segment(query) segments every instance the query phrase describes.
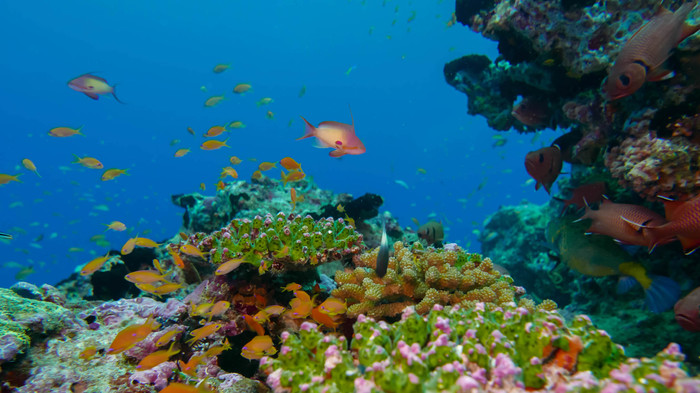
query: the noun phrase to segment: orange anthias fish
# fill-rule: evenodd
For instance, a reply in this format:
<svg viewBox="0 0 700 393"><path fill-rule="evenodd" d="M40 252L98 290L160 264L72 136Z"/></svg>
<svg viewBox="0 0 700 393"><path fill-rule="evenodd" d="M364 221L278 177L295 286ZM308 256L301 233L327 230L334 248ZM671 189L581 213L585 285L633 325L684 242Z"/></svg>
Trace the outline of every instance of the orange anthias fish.
<svg viewBox="0 0 700 393"><path fill-rule="evenodd" d="M244 261L244 257L239 259L235 259L229 260L225 262L218 266L215 272L215 275L225 275L239 267Z"/></svg>
<svg viewBox="0 0 700 393"><path fill-rule="evenodd" d="M128 174L126 169L108 169L102 174L101 179L102 181L106 181L111 180L119 176L124 174Z"/></svg>
<svg viewBox="0 0 700 393"><path fill-rule="evenodd" d="M203 387L188 385L181 383L173 382L158 392L159 393L208 393L212 391ZM197 364L201 360L201 356L197 360ZM195 376L193 372L191 376ZM182 363L179 360L178 363ZM195 356L192 357L195 358Z"/></svg>
<svg viewBox="0 0 700 393"><path fill-rule="evenodd" d="M236 156L234 156L230 157L230 160L229 160L232 165L237 165L241 163L242 161L241 159Z"/></svg>
<svg viewBox="0 0 700 393"><path fill-rule="evenodd" d="M227 130L224 126L220 126L216 125L218 126L213 126L202 136L207 137L215 137L220 135Z"/></svg>
<svg viewBox="0 0 700 393"><path fill-rule="evenodd" d="M169 348L170 349L156 351L148 355L141 360L136 367L136 369L141 370L147 370L167 361L170 357L180 352L180 349L174 349L175 342L173 342Z"/></svg>
<svg viewBox="0 0 700 393"><path fill-rule="evenodd" d="M90 157L82 157L82 158L74 154L75 160L71 162L74 163L80 164L87 168L92 169L101 169L104 167L102 163L98 160L96 158Z"/></svg>
<svg viewBox="0 0 700 393"><path fill-rule="evenodd" d="M179 254L172 251L168 250L168 252L172 258L175 265L182 269L186 268L185 267L184 261L182 259L179 255Z"/></svg>
<svg viewBox="0 0 700 393"><path fill-rule="evenodd" d="M292 158L290 157L284 157L280 162L281 166L287 170L290 171L294 171L301 170L301 165Z"/></svg>
<svg viewBox="0 0 700 393"><path fill-rule="evenodd" d="M234 93L238 94L242 94L247 92L253 87L249 84L245 83L241 83L241 84L236 85L233 90Z"/></svg>
<svg viewBox="0 0 700 393"><path fill-rule="evenodd" d="M317 137L316 147L323 148L335 148L328 154L332 157L340 157L347 154L353 155L357 155L365 153L366 149L362 142L356 135L354 125L354 119L350 125L333 121L325 121L320 123L318 127L315 127L302 117L306 125L305 135L296 139L299 140L311 137Z"/></svg>
<svg viewBox="0 0 700 393"><path fill-rule="evenodd" d="M160 347L164 345L165 345L172 340L178 335L182 332L179 330L171 330L162 335L156 342L156 346Z"/></svg>
<svg viewBox="0 0 700 393"><path fill-rule="evenodd" d="M121 249L121 254L123 255L127 255L131 253L134 249L136 245L135 240L135 238L130 238L125 243Z"/></svg>
<svg viewBox="0 0 700 393"><path fill-rule="evenodd" d="M125 224L119 221L113 221L109 224L103 224L108 227L107 228L106 230L111 230L120 232L125 230L127 229Z"/></svg>
<svg viewBox="0 0 700 393"><path fill-rule="evenodd" d="M274 355L277 351L274 345L270 336L265 335L263 336L258 336L254 337L251 341L244 345L243 350L242 348L241 356L249 360L258 359L262 358L265 355Z"/></svg>
<svg viewBox="0 0 700 393"><path fill-rule="evenodd" d="M107 353L112 355L121 353L131 348L139 342L146 338L152 331L156 330L161 326L152 317L148 317L146 321L142 324L132 325L127 327L119 332L112 342L110 346L107 350Z"/></svg>
<svg viewBox="0 0 700 393"><path fill-rule="evenodd" d="M558 200L564 204L560 213L560 215L564 213L569 206L573 205L577 207L577 209L582 209L586 207L586 204L594 204L602 201L606 191L606 186L605 182L596 182L582 185L572 190L570 198L565 200L560 198L554 197L554 199Z"/></svg>
<svg viewBox="0 0 700 393"><path fill-rule="evenodd" d="M98 351L97 347L91 346L89 347L88 347L79 354L79 358L87 361L88 360L92 358Z"/></svg>
<svg viewBox="0 0 700 393"><path fill-rule="evenodd" d="M261 171L258 170L254 171L250 178L257 180L262 179L263 176Z"/></svg>
<svg viewBox="0 0 700 393"><path fill-rule="evenodd" d="M213 96L207 99L204 104L205 107L213 107L217 105L226 98L223 94L219 96Z"/></svg>
<svg viewBox="0 0 700 393"><path fill-rule="evenodd" d="M664 244L671 239L675 237L680 241L684 251L687 255L692 253L700 247L700 194L687 201L664 200L664 204L667 223L659 226L644 225L644 230L650 240L653 249L656 245Z"/></svg>
<svg viewBox="0 0 700 393"><path fill-rule="evenodd" d="M185 363L184 361L180 360L177 361L177 365L182 372L192 377L196 377L196 369L199 364L204 357L204 355L194 355L190 357L189 362ZM172 393L178 392L196 392L199 390L173 390Z"/></svg>
<svg viewBox="0 0 700 393"><path fill-rule="evenodd" d="M276 163L270 162L263 162L259 164L258 169L261 171L266 171L276 167Z"/></svg>
<svg viewBox="0 0 700 393"><path fill-rule="evenodd" d="M226 176L230 176L236 179L238 178L238 174L236 170L232 167L224 167L220 175L220 178L225 178Z"/></svg>
<svg viewBox="0 0 700 393"><path fill-rule="evenodd" d="M223 147L231 147L226 144L226 143L228 139L227 139L223 141L213 140L208 140L202 143L200 147L203 150L216 150Z"/></svg>
<svg viewBox="0 0 700 393"><path fill-rule="evenodd" d="M288 174L285 174L284 171L281 171L281 179L285 187L288 182L294 182L299 181L305 178L306 174L300 171L293 171Z"/></svg>
<svg viewBox="0 0 700 393"><path fill-rule="evenodd" d="M626 42L615 61L603 86L603 94L610 100L618 99L632 94L636 91L647 81L659 81L673 77L673 71L664 68L664 64L670 56L673 49L681 42L700 29L700 25L692 26L684 23L696 4L693 0L682 5L673 13L661 6L649 22L644 25Z"/></svg>
<svg viewBox="0 0 700 393"><path fill-rule="evenodd" d="M80 132L81 131L83 127L82 126L77 129L73 129L68 127L58 127L54 128L49 131L49 135L55 137L69 137L75 135L85 135Z"/></svg>
<svg viewBox="0 0 700 393"><path fill-rule="evenodd" d="M297 198L297 196L295 188L292 187L290 191L291 201L292 206L292 210L295 210L296 206Z"/></svg>
<svg viewBox="0 0 700 393"><path fill-rule="evenodd" d="M102 267L110 257L108 253L107 255L100 257L96 258L89 262L81 269L80 274L84 276L92 274L98 270L102 268Z"/></svg>
<svg viewBox="0 0 700 393"><path fill-rule="evenodd" d="M174 154L174 157L178 158L183 156L190 152L190 149L185 148L177 150Z"/></svg>
<svg viewBox="0 0 700 393"><path fill-rule="evenodd" d="M561 151L558 145L552 145L527 154L525 160L525 168L528 173L536 182L536 189L537 191L542 185L549 194L553 184L560 173L563 165L563 161Z"/></svg>
<svg viewBox="0 0 700 393"><path fill-rule="evenodd" d="M135 237L134 240L136 246L138 246L148 248L154 248L159 246L159 244L152 240L147 238L139 237Z"/></svg>
<svg viewBox="0 0 700 393"><path fill-rule="evenodd" d="M265 334L265 330L259 322L249 315L244 315L244 319L246 323L251 330L256 332L259 336L264 336Z"/></svg>
<svg viewBox="0 0 700 393"><path fill-rule="evenodd" d="M643 206L630 204L620 204L611 202L604 198L596 211L587 205L585 214L576 221L588 219L592 220L591 224L586 232L599 234L611 237L622 244L628 244L641 246L645 246L651 249L653 245L647 235L648 232L644 226L656 227L665 224L666 220L659 214Z"/></svg>
<svg viewBox="0 0 700 393"><path fill-rule="evenodd" d="M207 258L198 248L193 245L188 244L180 246L180 252L190 256L194 256L199 257L206 260Z"/></svg>
<svg viewBox="0 0 700 393"><path fill-rule="evenodd" d="M197 341L207 337L212 334L218 331L224 324L218 323L210 323L200 328L196 329L191 332L192 338L186 341L187 344L190 345Z"/></svg>
<svg viewBox="0 0 700 393"><path fill-rule="evenodd" d="M228 69L230 66L230 64L218 64L213 68L213 72L216 73L221 73Z"/></svg>
<svg viewBox="0 0 700 393"><path fill-rule="evenodd" d="M84 74L67 82L69 87L74 90L83 93L94 100L98 100L100 94L112 94L115 100L123 104L123 102L118 99L115 93L115 86L117 85L110 86L105 79L89 74Z"/></svg>
<svg viewBox="0 0 700 393"><path fill-rule="evenodd" d="M157 273L159 272L147 270L142 271L135 271L130 273L125 276L125 279L133 283L141 283L145 284L150 283L161 281L166 277Z"/></svg>

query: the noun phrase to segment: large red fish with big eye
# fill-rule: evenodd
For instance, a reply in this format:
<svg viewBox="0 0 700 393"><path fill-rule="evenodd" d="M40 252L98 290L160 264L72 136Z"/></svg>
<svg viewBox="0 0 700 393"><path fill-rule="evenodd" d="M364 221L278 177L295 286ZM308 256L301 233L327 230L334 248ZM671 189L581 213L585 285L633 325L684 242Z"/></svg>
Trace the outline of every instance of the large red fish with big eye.
<svg viewBox="0 0 700 393"><path fill-rule="evenodd" d="M563 161L560 147L557 144L528 153L525 158L525 168L528 173L536 182L535 190L538 190L542 185L549 194L552 186L562 169Z"/></svg>
<svg viewBox="0 0 700 393"><path fill-rule="evenodd" d="M692 26L685 23L688 15L695 6L696 2L689 2L684 4L674 13L660 6L655 15L632 36L625 44L615 61L603 86L603 93L610 101L633 94L647 81L659 81L673 77L673 71L664 68L664 64L670 56L672 51L677 45L700 29L700 25Z"/></svg>
<svg viewBox="0 0 700 393"><path fill-rule="evenodd" d="M675 317L676 320L683 329L693 332L700 332L700 287L698 287L689 294L677 302L674 307Z"/></svg>

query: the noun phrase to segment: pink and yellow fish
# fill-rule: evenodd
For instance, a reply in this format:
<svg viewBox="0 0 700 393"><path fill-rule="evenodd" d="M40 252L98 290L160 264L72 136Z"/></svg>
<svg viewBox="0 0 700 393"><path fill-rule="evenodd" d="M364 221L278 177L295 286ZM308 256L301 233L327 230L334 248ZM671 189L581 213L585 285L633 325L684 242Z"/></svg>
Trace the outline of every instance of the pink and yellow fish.
<svg viewBox="0 0 700 393"><path fill-rule="evenodd" d="M84 74L69 81L68 86L74 90L83 93L94 100L98 100L99 95L112 94L117 102L124 103L119 100L115 93L115 85L110 86L105 79L89 74Z"/></svg>
<svg viewBox="0 0 700 393"><path fill-rule="evenodd" d="M365 153L366 149L363 143L356 135L354 125L354 118L351 125L333 121L325 121L320 123L318 127L315 127L302 117L306 125L305 134L297 140L313 137L317 137L317 142L315 146L321 148L335 148L328 154L332 157L340 157L347 154L353 155L357 155Z"/></svg>

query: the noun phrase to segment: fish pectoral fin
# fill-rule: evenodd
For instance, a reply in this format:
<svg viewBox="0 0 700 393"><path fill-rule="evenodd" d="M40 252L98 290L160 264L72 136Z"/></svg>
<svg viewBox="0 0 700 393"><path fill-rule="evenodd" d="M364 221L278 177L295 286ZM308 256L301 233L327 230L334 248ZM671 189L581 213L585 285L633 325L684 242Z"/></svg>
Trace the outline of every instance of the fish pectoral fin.
<svg viewBox="0 0 700 393"><path fill-rule="evenodd" d="M93 93L84 92L85 95L93 99L94 100L98 100L99 98L99 96L97 94Z"/></svg>
<svg viewBox="0 0 700 393"><path fill-rule="evenodd" d="M662 66L651 71L647 75L646 80L652 82L660 81L669 79L675 76L675 72Z"/></svg>
<svg viewBox="0 0 700 393"><path fill-rule="evenodd" d="M329 156L334 157L340 157L346 154L346 152L342 150L338 149L336 150L334 150L329 153Z"/></svg>

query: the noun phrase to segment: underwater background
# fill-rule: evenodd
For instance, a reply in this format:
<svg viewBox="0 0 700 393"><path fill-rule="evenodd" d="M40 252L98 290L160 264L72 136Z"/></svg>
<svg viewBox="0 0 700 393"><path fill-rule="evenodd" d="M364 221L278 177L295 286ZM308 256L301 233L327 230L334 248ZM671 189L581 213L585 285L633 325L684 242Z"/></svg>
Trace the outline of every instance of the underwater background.
<svg viewBox="0 0 700 393"><path fill-rule="evenodd" d="M1 142L0 174L0 392L232 393L237 392L328 392L627 391L700 392L700 184L700 16L695 2L639 0L431 0L235 1L0 2Z"/></svg>
<svg viewBox="0 0 700 393"><path fill-rule="evenodd" d="M161 240L180 230L182 209L171 204L170 195L197 191L203 182L208 195L214 194L220 171L233 155L245 160L237 169L241 179L249 179L259 162L294 157L321 188L358 196L368 192L382 195L385 206L405 226L415 225L409 219L444 221L448 238L478 252L476 230L482 230L481 222L501 204L545 201L544 194L533 192L522 163L524 152L547 144L556 136L549 130L533 146L531 136L507 133L508 144L494 147L493 133L481 118L465 114L464 96L445 83L441 67L460 53L473 52L496 56L495 44L464 28L447 28L455 5L451 2L312 1L133 2L64 2L36 6L20 2L2 2L2 33L6 38L1 47L7 58L0 65L5 81L0 93L3 130L2 173L25 172L18 182L3 187L0 197L3 213L0 231L13 232L15 240L0 244L4 274L0 276L0 286L10 286L17 271L30 265L35 271L23 279L33 283L53 282L106 250L88 241L114 219L126 223L129 232L104 234L112 248L119 248L133 232ZM367 154L332 159L306 141L294 141L303 135L302 115L314 124L329 120L350 123L349 106L355 116L357 134L367 146ZM123 105L106 95L96 102L67 88L67 81L84 73L94 73L114 85ZM247 126L225 134L231 148L203 152L198 148L208 127L239 120ZM99 180L101 172L72 164L74 154L99 158L106 168L128 169L129 174L105 183ZM84 137L54 138L46 134L58 126L83 127ZM41 178L25 170L19 162L26 157L35 162ZM224 94L226 99L214 108L202 106L207 97ZM239 83L251 83L252 91L240 96L231 91ZM216 64L231 64L231 68L218 75L211 71ZM180 147L193 150L183 158L172 157ZM259 108L255 102L269 96L275 102ZM279 179L278 168L264 174ZM188 135L187 126L196 130L196 136ZM274 112L274 119L265 118L267 110Z"/></svg>

